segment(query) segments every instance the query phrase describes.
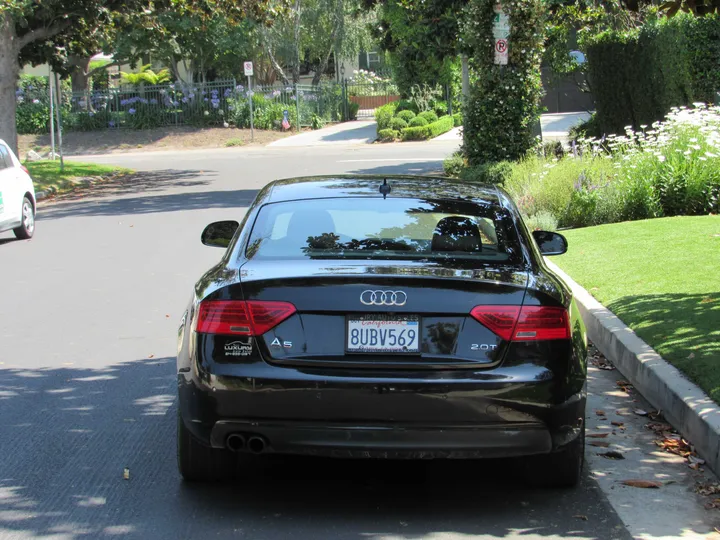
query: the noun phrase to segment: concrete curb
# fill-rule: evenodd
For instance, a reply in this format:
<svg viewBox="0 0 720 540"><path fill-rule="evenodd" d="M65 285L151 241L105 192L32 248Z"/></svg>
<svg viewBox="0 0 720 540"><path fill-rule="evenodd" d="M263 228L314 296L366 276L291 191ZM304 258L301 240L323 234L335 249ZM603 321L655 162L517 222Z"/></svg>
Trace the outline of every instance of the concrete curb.
<svg viewBox="0 0 720 540"><path fill-rule="evenodd" d="M591 296L588 292L550 261L545 261L571 287L587 329L588 337L596 346L652 405L662 412L666 419L687 439L694 445L697 452L716 474L720 473L720 407L698 387L687 379L682 373L666 361L616 316Z"/></svg>

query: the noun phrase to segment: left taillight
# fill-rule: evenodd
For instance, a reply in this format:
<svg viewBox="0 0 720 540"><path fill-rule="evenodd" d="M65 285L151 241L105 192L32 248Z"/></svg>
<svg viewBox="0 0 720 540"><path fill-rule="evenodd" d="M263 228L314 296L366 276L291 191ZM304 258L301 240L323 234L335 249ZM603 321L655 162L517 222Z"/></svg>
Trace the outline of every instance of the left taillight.
<svg viewBox="0 0 720 540"><path fill-rule="evenodd" d="M502 339L508 341L526 341L570 339L571 335L568 312L565 308L546 306L478 306L471 310L471 316L492 331Z"/></svg>
<svg viewBox="0 0 720 540"><path fill-rule="evenodd" d="M270 330L288 318L296 312L295 306L289 302L269 301L242 301L210 300L201 302L199 306L195 331L199 333L230 335L259 336Z"/></svg>

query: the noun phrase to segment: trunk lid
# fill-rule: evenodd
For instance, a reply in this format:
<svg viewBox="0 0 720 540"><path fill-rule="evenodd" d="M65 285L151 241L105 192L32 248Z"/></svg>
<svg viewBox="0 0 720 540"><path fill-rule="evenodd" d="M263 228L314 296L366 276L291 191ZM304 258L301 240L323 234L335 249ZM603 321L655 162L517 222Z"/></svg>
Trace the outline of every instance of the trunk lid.
<svg viewBox="0 0 720 540"><path fill-rule="evenodd" d="M263 356L269 363L348 367L395 367L429 368L494 366L501 360L508 343L469 315L477 305L522 305L528 278L527 272L512 267L472 268L467 264L452 265L389 261L358 262L312 261L249 261L240 268L242 296L245 301L279 301L292 303L298 311L277 326L256 339ZM406 343L411 350L397 350Z"/></svg>

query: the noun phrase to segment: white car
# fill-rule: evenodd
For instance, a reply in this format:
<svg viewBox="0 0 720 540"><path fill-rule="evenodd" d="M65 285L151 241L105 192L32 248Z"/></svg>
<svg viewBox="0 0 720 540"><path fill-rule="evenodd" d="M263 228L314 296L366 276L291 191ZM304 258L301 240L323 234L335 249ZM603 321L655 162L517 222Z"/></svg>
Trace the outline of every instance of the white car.
<svg viewBox="0 0 720 540"><path fill-rule="evenodd" d="M35 220L36 204L34 187L28 169L22 165L14 153L4 141L0 139L0 232L12 229L16 237L20 239L28 239L32 237L35 229Z"/></svg>

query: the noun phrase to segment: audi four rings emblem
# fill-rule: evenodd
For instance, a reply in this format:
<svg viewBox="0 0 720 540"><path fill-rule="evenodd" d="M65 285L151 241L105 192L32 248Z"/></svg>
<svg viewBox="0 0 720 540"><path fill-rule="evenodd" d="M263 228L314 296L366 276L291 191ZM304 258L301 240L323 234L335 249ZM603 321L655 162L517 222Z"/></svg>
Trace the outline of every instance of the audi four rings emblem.
<svg viewBox="0 0 720 540"><path fill-rule="evenodd" d="M407 294L402 291L383 291L379 290L375 291L371 290L366 290L361 293L360 298L361 303L365 305L390 306L402 306L406 304L407 300Z"/></svg>

